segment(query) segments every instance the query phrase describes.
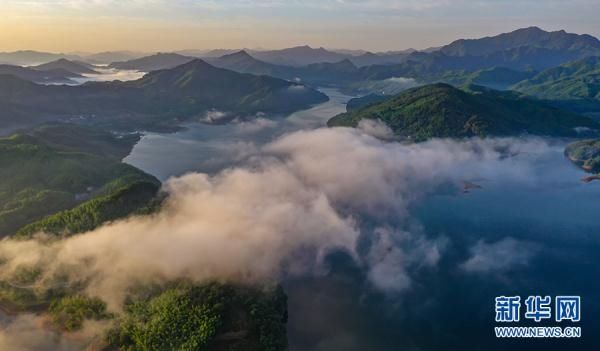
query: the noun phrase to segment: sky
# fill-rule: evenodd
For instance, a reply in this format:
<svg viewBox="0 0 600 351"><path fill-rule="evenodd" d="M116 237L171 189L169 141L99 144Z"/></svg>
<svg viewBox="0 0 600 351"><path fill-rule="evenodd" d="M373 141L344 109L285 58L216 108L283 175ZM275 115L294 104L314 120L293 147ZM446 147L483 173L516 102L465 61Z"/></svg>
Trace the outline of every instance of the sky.
<svg viewBox="0 0 600 351"><path fill-rule="evenodd" d="M0 52L28 49L58 52L94 52L110 50L167 51L187 49L240 48L280 48L306 44L316 47L359 49L382 51L412 48L420 49L442 45L459 38L473 38L506 32L522 27L535 25L547 30L565 29L570 32L600 36L600 22L597 17L600 12L600 0L315 0L0 0Z"/></svg>

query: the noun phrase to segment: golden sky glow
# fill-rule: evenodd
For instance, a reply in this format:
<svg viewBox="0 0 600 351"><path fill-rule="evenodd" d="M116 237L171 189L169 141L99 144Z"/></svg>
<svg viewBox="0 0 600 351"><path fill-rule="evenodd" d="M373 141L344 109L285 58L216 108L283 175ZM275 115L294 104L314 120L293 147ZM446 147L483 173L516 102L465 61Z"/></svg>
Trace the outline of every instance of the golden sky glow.
<svg viewBox="0 0 600 351"><path fill-rule="evenodd" d="M565 29L571 32L600 35L600 25L596 17L600 10L600 0L574 0L579 4L555 0L547 0L539 7L539 1L527 0L452 0L388 0L304 0L220 0L1 0L0 37L0 51L30 49L60 52L117 50L164 51L183 49L233 48L274 48L305 44L335 48L362 48L372 50L394 50L412 47L419 48L440 45L459 37L478 37L532 25L537 25L547 30ZM578 8L577 16L572 12Z"/></svg>

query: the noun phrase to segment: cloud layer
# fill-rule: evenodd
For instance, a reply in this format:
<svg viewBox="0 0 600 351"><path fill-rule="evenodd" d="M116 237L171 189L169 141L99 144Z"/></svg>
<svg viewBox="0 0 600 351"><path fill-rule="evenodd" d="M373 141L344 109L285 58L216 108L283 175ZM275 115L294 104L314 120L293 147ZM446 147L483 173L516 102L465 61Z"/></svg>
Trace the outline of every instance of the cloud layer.
<svg viewBox="0 0 600 351"><path fill-rule="evenodd" d="M186 278L198 281L218 279L252 282L278 279L287 274L305 274L315 270L324 254L332 250L344 250L366 269L375 287L396 292L410 286L409 267L436 264L443 248L437 241L430 241L408 228L408 208L416 201L441 186L459 187L463 180L501 174L505 178L526 179L531 175L526 166L515 166L505 155L546 146L539 140L522 141L507 139L452 141L440 140L414 145L384 142L360 131L342 128L295 132L267 145L244 166L227 170L214 176L196 173L172 179L164 185L170 196L164 209L153 216L132 218L111 224L94 231L57 242L19 241L4 240L0 245L0 256L5 263L0 268L0 273L5 280L18 267L34 265L45 267L45 274L37 284L51 288L55 276L67 274L71 281L88 281L88 291L107 300L116 308L131 284ZM370 244L366 254L357 252L357 240L362 236L368 237Z"/></svg>

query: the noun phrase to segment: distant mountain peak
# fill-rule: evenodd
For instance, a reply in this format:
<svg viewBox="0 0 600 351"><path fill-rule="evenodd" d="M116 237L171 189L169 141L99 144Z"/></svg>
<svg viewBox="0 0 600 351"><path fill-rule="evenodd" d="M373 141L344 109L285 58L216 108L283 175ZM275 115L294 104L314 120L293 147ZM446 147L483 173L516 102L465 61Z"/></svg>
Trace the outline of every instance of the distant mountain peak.
<svg viewBox="0 0 600 351"><path fill-rule="evenodd" d="M366 57L378 57L378 55L370 51L368 51L366 52L359 56Z"/></svg>
<svg viewBox="0 0 600 351"><path fill-rule="evenodd" d="M109 67L114 68L135 70L149 72L164 69L170 69L194 60L196 58L173 53L162 53L160 52L155 54L127 61L117 62L111 63Z"/></svg>
<svg viewBox="0 0 600 351"><path fill-rule="evenodd" d="M563 30L549 32L535 26L521 28L507 33L503 33L498 35L475 39L459 39L443 47L438 51L450 56L483 56L508 50L518 49L525 47L558 51L579 51L585 54L600 52L600 41L596 38L592 36L569 33Z"/></svg>
<svg viewBox="0 0 600 351"><path fill-rule="evenodd" d="M80 62L69 60L65 58L59 58L59 59L43 64L37 66L31 67L37 70L48 71L61 71L68 76L70 74L74 77L83 74L97 74L98 72L93 69L90 65Z"/></svg>
<svg viewBox="0 0 600 351"><path fill-rule="evenodd" d="M199 58L196 58L184 64L178 66L170 70L175 71L182 71L195 69L202 68L216 68L205 61Z"/></svg>
<svg viewBox="0 0 600 351"><path fill-rule="evenodd" d="M537 26L530 26L528 27L520 28L516 30L512 31L514 32L512 33L521 31L538 32L542 32L546 33L548 32L544 30Z"/></svg>
<svg viewBox="0 0 600 351"><path fill-rule="evenodd" d="M357 68L355 64L348 58L346 58L336 63L334 63L334 65L346 67L355 69Z"/></svg>
<svg viewBox="0 0 600 351"><path fill-rule="evenodd" d="M222 59L235 58L246 58L255 59L245 50L241 50L234 53L228 54L221 57Z"/></svg>
<svg viewBox="0 0 600 351"><path fill-rule="evenodd" d="M147 57L186 57L184 56L176 53L162 52L158 52L150 56Z"/></svg>

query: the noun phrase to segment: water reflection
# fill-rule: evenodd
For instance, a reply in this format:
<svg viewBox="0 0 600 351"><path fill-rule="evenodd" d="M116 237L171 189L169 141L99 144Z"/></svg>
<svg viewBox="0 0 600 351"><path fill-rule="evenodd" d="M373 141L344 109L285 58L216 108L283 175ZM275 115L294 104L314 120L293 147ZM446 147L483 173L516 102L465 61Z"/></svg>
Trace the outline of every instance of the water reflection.
<svg viewBox="0 0 600 351"><path fill-rule="evenodd" d="M212 173L236 164L251 155L262 145L286 133L302 129L312 129L324 126L329 118L345 111L345 105L351 97L332 89L321 89L331 98L328 102L315 106L311 109L300 111L284 117L262 117L249 121L237 122L220 125L214 125L199 123L187 124L185 130L173 134L151 133L146 134L134 148L131 153L124 161L158 177L162 180L188 172L193 171Z"/></svg>

